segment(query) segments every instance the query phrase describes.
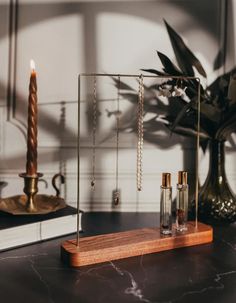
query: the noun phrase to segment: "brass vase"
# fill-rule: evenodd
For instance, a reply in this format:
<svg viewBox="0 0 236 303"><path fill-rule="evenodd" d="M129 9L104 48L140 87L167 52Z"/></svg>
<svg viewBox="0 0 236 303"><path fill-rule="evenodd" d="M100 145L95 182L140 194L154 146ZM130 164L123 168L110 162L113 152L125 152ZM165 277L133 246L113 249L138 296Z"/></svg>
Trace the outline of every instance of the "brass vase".
<svg viewBox="0 0 236 303"><path fill-rule="evenodd" d="M211 219L219 221L233 222L236 221L236 197L233 193L228 183L225 171L225 156L224 141L212 140L209 145L210 152L209 167L209 171L205 182L200 191L199 198L199 218L206 221Z"/></svg>

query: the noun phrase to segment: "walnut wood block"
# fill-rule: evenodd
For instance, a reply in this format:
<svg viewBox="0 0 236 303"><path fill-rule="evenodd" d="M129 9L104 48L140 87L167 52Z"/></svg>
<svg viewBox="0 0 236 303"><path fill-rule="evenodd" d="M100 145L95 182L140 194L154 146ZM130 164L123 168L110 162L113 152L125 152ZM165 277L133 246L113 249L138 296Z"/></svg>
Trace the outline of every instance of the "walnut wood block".
<svg viewBox="0 0 236 303"><path fill-rule="evenodd" d="M122 232L101 235L81 238L79 242L79 247L76 246L76 240L69 240L64 242L61 247L61 254L62 260L70 266L76 267L99 263L146 254L160 252L166 250L202 244L212 242L213 238L213 232L212 227L199 222L198 227L196 231L194 222L188 222L188 231L184 233L175 233L171 236L166 236L160 235L160 228L146 228L138 229Z"/></svg>

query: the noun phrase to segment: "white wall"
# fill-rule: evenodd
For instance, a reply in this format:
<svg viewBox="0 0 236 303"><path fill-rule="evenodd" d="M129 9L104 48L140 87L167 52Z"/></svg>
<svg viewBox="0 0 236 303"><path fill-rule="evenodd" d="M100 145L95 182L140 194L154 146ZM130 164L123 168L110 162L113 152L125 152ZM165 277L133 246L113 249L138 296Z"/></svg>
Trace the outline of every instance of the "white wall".
<svg viewBox="0 0 236 303"><path fill-rule="evenodd" d="M191 49L196 53L206 67L210 81L218 74L213 71L212 65L221 43L220 21L221 17L219 0L136 1L41 1L17 0L11 1L0 1L0 113L1 117L0 134L0 179L8 183L2 190L2 197L21 193L23 184L17 173L24 172L26 147L25 139L27 116L26 117L29 73L29 60L33 57L37 64L39 108L39 166L39 171L43 172L48 183L55 173L62 171L66 176L66 186L63 194L68 202L73 205L76 201L77 167L76 160L77 120L77 75L82 72L139 73L140 68L157 68L161 66L154 51L158 50L173 58L173 52L162 19L166 19L186 40ZM121 135L120 167L119 172L122 202L118 210L135 211L153 211L159 209L159 186L162 171L170 171L175 175L177 170L185 168L194 174L194 166L192 145L181 138L173 137L171 143L168 135L156 144L146 144L144 155L144 192L136 194L135 183L136 136ZM88 148L89 137L87 118L88 105L84 101L80 108L84 111L81 139L82 152L81 163L81 208L85 210L110 210L112 202L112 191L115 185L115 164L114 139L99 145L96 168L97 188L94 194L90 191L89 182L91 175L91 152ZM100 123L105 127L99 134L103 137L112 130L112 120L107 119L103 110ZM231 37L228 66L234 61L234 32L230 26ZM9 33L9 16L10 2L12 6L13 17L11 21L16 30L10 38ZM233 186L235 178L234 165L228 164L228 173ZM207 170L207 160L202 156L201 177L205 177ZM110 92L114 96L116 91L111 88L99 92L101 99ZM101 108L111 110L114 105L109 102ZM52 194L52 188L46 189L42 186L39 190ZM86 101L92 92L87 90L83 96ZM124 103L124 114L131 105ZM7 97L7 88L10 84L11 94ZM227 163L233 159L233 153L227 159ZM9 51L9 42L13 48ZM177 181L174 176L173 185ZM164 148L169 144L169 148Z"/></svg>

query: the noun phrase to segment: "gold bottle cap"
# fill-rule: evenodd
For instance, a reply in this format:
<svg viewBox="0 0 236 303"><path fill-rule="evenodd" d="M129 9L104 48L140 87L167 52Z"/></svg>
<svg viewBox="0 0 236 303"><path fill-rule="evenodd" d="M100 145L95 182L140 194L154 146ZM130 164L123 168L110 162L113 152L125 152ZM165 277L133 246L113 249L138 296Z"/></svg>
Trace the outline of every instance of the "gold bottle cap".
<svg viewBox="0 0 236 303"><path fill-rule="evenodd" d="M171 174L169 173L162 173L162 186L165 187L170 187L171 185Z"/></svg>
<svg viewBox="0 0 236 303"><path fill-rule="evenodd" d="M187 185L187 172L185 171L179 171L178 174L178 184L185 185Z"/></svg>

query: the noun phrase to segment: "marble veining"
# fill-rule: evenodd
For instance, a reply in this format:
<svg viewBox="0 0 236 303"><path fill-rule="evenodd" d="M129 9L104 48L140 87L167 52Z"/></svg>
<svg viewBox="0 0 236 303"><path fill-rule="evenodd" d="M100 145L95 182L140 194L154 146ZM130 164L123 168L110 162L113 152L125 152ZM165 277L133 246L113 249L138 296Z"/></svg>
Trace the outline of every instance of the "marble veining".
<svg viewBox="0 0 236 303"><path fill-rule="evenodd" d="M125 259L79 268L69 268L60 261L60 244L66 239L71 237L65 237L0 253L0 271L4 274L0 275L0 288L1 302L13 303L17 302L50 303L92 303L96 302L109 303L181 303L198 302L231 303L236 302L236 253L235 236L236 226L232 225L226 226L217 226L214 231L215 241L211 244L180 249L156 254L144 255L137 257ZM147 222L156 222L156 214L144 214L138 218L133 213L124 215L126 219L121 219L123 225L126 221L126 227L135 228L131 223L135 222L139 228L142 222L147 226ZM100 221L104 222L102 215L97 215L96 228L99 233ZM113 220L107 221L106 230L112 232ZM124 214L111 214L121 218ZM92 228L94 228L94 221L90 220Z"/></svg>
<svg viewBox="0 0 236 303"><path fill-rule="evenodd" d="M205 287L199 290L188 291L183 293L182 295L177 298L170 301L168 301L168 303L171 303L182 301L180 300L184 298L184 297L192 295L201 294L210 290L220 290L224 289L224 285L222 281L222 277L227 276L234 274L236 274L236 271L230 271L228 272L216 274L214 279L212 280L218 285L216 286L211 286ZM162 303L167 303L167 302L159 302Z"/></svg>
<svg viewBox="0 0 236 303"><path fill-rule="evenodd" d="M221 241L230 247L235 251L236 251L236 244L233 244L229 242L224 239L221 239Z"/></svg>
<svg viewBox="0 0 236 303"><path fill-rule="evenodd" d="M26 259L33 258L42 256L46 256L49 254L45 253L40 253L42 254L36 254L26 255L12 256L0 257L0 263L1 261L14 260Z"/></svg>
<svg viewBox="0 0 236 303"><path fill-rule="evenodd" d="M38 270L36 268L34 259L31 257L30 256L29 261L31 265L31 267L33 271L39 280L41 284L42 283L45 288L48 295L48 302L52 303L56 303L55 302L52 298L51 291L49 286Z"/></svg>
<svg viewBox="0 0 236 303"><path fill-rule="evenodd" d="M150 301L144 297L142 293L142 289L139 288L138 284L135 280L133 276L130 272L126 270L122 270L112 262L110 262L111 265L119 275L123 276L127 274L130 280L131 286L126 288L124 292L125 294L132 295L137 298L142 302L150 303Z"/></svg>
<svg viewBox="0 0 236 303"><path fill-rule="evenodd" d="M110 265L109 263L105 263L105 264L98 266L97 266L90 268L89 269L84 271L85 270L76 269L80 274L78 279L76 279L75 284L77 286L78 286L82 279L84 275L91 276L93 277L102 279L104 277L98 273L98 271L104 268L109 267L110 267Z"/></svg>

